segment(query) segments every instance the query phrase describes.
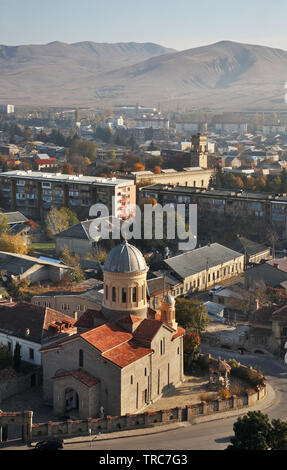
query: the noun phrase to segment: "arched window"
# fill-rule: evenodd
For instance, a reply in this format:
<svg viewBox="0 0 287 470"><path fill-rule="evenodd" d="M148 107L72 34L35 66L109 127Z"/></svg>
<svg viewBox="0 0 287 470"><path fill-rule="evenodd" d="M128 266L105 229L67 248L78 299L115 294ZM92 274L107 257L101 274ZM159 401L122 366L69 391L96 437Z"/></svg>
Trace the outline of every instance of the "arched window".
<svg viewBox="0 0 287 470"><path fill-rule="evenodd" d="M79 367L84 367L84 354L83 350L80 349L79 352Z"/></svg>
<svg viewBox="0 0 287 470"><path fill-rule="evenodd" d="M137 289L135 286L133 289L133 302L137 302Z"/></svg>
<svg viewBox="0 0 287 470"><path fill-rule="evenodd" d="M115 302L116 302L116 289L114 286L112 289L112 301Z"/></svg>
<svg viewBox="0 0 287 470"><path fill-rule="evenodd" d="M124 288L122 290L122 303L126 303L127 301L127 290L128 289Z"/></svg>

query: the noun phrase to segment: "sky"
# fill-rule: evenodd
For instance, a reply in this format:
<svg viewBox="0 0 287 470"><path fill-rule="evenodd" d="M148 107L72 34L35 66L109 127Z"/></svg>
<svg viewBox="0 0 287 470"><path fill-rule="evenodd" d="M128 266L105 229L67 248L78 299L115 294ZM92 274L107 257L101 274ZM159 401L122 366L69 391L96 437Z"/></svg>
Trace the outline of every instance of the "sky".
<svg viewBox="0 0 287 470"><path fill-rule="evenodd" d="M83 41L106 42L110 43L121 42L153 42L179 50L183 50L224 40L228 40L253 44L259 44L287 50L286 20L287 16L287 0L140 0L0 0L0 44L10 45L31 44L43 44L56 41L71 43Z"/></svg>

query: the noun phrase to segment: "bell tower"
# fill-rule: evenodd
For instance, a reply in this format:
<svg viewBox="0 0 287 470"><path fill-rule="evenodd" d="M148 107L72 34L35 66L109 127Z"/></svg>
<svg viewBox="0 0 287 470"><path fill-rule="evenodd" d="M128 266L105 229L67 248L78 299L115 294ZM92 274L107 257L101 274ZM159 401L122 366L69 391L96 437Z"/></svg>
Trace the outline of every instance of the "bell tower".
<svg viewBox="0 0 287 470"><path fill-rule="evenodd" d="M191 162L191 167L199 167L205 169L209 168L208 167L207 159L208 153L208 147L207 136L201 134L197 134L192 136L192 141Z"/></svg>
<svg viewBox="0 0 287 470"><path fill-rule="evenodd" d="M175 319L175 299L169 294L165 296L162 302L161 309L161 320L162 322L167 324L175 330L177 330L178 325Z"/></svg>

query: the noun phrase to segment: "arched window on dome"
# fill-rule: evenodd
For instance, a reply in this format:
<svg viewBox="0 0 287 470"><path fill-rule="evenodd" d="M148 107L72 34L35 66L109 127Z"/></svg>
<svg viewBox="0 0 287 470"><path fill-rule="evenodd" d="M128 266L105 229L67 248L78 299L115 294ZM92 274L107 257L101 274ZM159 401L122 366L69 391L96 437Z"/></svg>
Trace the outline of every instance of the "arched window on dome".
<svg viewBox="0 0 287 470"><path fill-rule="evenodd" d="M124 288L122 290L122 303L127 303L127 290L128 289Z"/></svg>
<svg viewBox="0 0 287 470"><path fill-rule="evenodd" d="M137 302L137 289L135 286L133 289L133 302Z"/></svg>
<svg viewBox="0 0 287 470"><path fill-rule="evenodd" d="M114 287L112 287L112 301L115 302L116 302L116 288Z"/></svg>

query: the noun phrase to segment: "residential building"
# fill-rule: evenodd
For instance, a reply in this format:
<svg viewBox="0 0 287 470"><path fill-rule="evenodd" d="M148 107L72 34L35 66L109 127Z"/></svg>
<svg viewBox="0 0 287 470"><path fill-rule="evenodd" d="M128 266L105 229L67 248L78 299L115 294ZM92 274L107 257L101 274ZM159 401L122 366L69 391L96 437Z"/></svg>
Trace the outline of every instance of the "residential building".
<svg viewBox="0 0 287 470"><path fill-rule="evenodd" d="M137 118L133 120L135 124L134 127L139 128L143 128L162 129L169 130L169 120L164 118Z"/></svg>
<svg viewBox="0 0 287 470"><path fill-rule="evenodd" d="M75 292L72 290L69 292L64 292L52 291L43 295L34 296L31 301L34 305L38 305L44 307L48 307L61 312L75 320L79 320L86 311L92 309L100 312L103 299L103 291L99 288L92 288L81 292Z"/></svg>
<svg viewBox="0 0 287 470"><path fill-rule="evenodd" d="M244 272L244 255L221 245L217 243L213 243L204 247L196 249L166 260L164 262L171 274L175 276L183 282L180 295L184 295L199 291L204 291L223 281L233 277L238 276Z"/></svg>
<svg viewBox="0 0 287 470"><path fill-rule="evenodd" d="M2 192L4 204L13 210L19 209L27 216L38 218L43 218L46 212L53 207L59 208L63 206L68 207L79 214L83 217L88 217L91 206L96 203L101 203L107 206L112 216L123 218L128 218L130 215L130 205L136 204L136 188L134 182L130 180L123 180L115 178L101 178L79 175L67 175L59 173L50 173L31 171L11 171L0 174L0 191Z"/></svg>
<svg viewBox="0 0 287 470"><path fill-rule="evenodd" d="M287 238L287 193L276 194L255 192L240 190L234 190L197 188L159 184L149 186L145 186L140 189L140 199L155 198L161 205L184 203L188 206L188 204L197 204L199 210L209 210L218 213L223 217L224 215L236 217L249 216L255 217L258 220L276 227L279 233L283 238Z"/></svg>
<svg viewBox="0 0 287 470"><path fill-rule="evenodd" d="M156 318L150 318L147 300L147 266L141 253L133 246L125 242L113 249L109 254L104 266L104 297L101 312L87 311L79 321L81 332L64 340L42 347L43 361L43 384L45 400L52 400L55 415L68 414L82 418L97 418L103 410L105 415L116 416L139 412L162 395L182 382L183 378L183 336L185 332L175 321L175 300L169 295L165 297L161 305L161 311ZM88 326L84 333L85 319ZM97 326L90 329L96 320Z"/></svg>
<svg viewBox="0 0 287 470"><path fill-rule="evenodd" d="M239 134L244 135L242 134L247 134L248 130L248 124L246 123L228 123L224 124L220 123L216 123L215 128L216 132L230 134Z"/></svg>
<svg viewBox="0 0 287 470"><path fill-rule="evenodd" d="M40 350L43 345L59 339L64 338L77 332L74 326L74 322L70 317L52 309L37 306L24 302L9 302L0 304L0 344L6 345L13 355L15 348L17 342L20 346L21 360L37 365L41 365L42 361Z"/></svg>
<svg viewBox="0 0 287 470"><path fill-rule="evenodd" d="M0 104L0 113L3 113L7 115L12 114L15 112L15 108L14 105L8 104Z"/></svg>

